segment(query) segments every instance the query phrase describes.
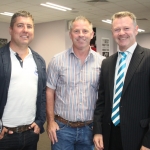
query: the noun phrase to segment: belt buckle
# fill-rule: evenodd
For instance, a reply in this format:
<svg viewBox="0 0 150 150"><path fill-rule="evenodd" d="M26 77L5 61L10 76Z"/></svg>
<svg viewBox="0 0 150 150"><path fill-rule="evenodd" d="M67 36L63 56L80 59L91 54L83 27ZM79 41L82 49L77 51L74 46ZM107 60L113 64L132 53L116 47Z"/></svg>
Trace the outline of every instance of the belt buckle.
<svg viewBox="0 0 150 150"><path fill-rule="evenodd" d="M78 121L77 120L77 125L78 127L82 127L85 126L84 122Z"/></svg>
<svg viewBox="0 0 150 150"><path fill-rule="evenodd" d="M21 133L23 131L19 130L19 126L18 128L17 126L15 132L17 133Z"/></svg>

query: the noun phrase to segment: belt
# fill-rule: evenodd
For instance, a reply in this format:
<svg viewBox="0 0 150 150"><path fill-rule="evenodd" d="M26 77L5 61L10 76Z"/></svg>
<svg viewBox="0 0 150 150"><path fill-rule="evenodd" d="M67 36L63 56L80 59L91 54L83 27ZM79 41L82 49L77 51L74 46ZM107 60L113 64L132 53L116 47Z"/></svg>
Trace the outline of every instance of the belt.
<svg viewBox="0 0 150 150"><path fill-rule="evenodd" d="M18 133L21 133L25 131L29 130L29 128L31 125L30 123L29 125L25 125L16 127L9 127L3 126L6 128L11 131Z"/></svg>
<svg viewBox="0 0 150 150"><path fill-rule="evenodd" d="M92 123L93 121L92 120L81 122L83 121L79 121L75 122L69 121L57 115L55 115L55 119L65 124L70 126L71 127L75 128L79 127L83 127Z"/></svg>

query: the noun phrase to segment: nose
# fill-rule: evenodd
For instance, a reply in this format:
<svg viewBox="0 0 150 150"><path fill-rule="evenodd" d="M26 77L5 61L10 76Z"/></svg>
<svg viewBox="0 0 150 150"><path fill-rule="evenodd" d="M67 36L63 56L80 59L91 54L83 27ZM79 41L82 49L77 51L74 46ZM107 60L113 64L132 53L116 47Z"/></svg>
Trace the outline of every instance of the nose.
<svg viewBox="0 0 150 150"><path fill-rule="evenodd" d="M122 29L120 29L119 35L121 35L125 34L124 30Z"/></svg>
<svg viewBox="0 0 150 150"><path fill-rule="evenodd" d="M79 33L79 36L83 36L83 32L81 30Z"/></svg>
<svg viewBox="0 0 150 150"><path fill-rule="evenodd" d="M24 26L23 29L24 32L27 32L28 29L27 26Z"/></svg>

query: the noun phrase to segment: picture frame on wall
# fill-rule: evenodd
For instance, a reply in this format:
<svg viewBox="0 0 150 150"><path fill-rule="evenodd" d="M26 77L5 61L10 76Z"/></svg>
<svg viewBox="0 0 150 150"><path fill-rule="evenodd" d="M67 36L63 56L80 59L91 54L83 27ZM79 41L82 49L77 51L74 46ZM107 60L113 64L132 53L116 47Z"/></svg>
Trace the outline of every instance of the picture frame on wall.
<svg viewBox="0 0 150 150"><path fill-rule="evenodd" d="M101 45L102 55L106 57L109 57L110 47L110 39L108 38L102 38L101 41Z"/></svg>
<svg viewBox="0 0 150 150"><path fill-rule="evenodd" d="M7 39L1 38L0 39L0 48L7 44Z"/></svg>
<svg viewBox="0 0 150 150"><path fill-rule="evenodd" d="M109 57L109 52L102 52L102 55L106 57Z"/></svg>

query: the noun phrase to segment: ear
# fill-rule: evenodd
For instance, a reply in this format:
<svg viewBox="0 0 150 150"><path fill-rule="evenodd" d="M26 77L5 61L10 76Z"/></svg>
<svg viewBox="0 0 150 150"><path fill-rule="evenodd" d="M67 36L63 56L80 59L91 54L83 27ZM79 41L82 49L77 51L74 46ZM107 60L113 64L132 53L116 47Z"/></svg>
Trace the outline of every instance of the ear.
<svg viewBox="0 0 150 150"><path fill-rule="evenodd" d="M138 29L139 29L138 25L136 25L135 30L135 35L139 34L138 33Z"/></svg>
<svg viewBox="0 0 150 150"><path fill-rule="evenodd" d="M94 36L94 31L92 29L91 36L91 40Z"/></svg>

